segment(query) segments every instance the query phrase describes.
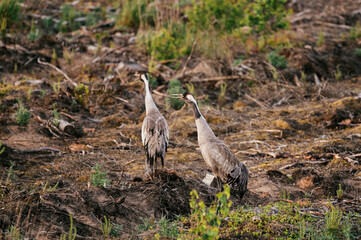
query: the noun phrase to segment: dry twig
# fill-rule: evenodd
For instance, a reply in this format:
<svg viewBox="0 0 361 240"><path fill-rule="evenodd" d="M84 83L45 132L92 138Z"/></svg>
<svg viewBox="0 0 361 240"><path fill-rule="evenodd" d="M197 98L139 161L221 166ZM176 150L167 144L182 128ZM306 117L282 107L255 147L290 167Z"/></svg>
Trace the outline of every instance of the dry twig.
<svg viewBox="0 0 361 240"><path fill-rule="evenodd" d="M67 74L60 69L54 65L46 62L42 62L39 57L38 59L38 63L43 65L48 66L54 69L60 73L75 87L79 86L78 85L78 84L71 79Z"/></svg>

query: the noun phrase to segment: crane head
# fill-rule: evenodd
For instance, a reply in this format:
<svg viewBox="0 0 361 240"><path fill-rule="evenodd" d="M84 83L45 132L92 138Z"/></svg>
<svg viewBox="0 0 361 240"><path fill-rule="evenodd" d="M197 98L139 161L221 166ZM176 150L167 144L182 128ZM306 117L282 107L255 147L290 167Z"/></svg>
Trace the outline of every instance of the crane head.
<svg viewBox="0 0 361 240"><path fill-rule="evenodd" d="M148 82L149 80L147 74L145 72L141 72L134 75L137 77L139 77L140 80L144 82Z"/></svg>
<svg viewBox="0 0 361 240"><path fill-rule="evenodd" d="M193 102L193 103L197 104L197 102L193 95L189 92L186 92L182 94L173 94L172 96L173 98L177 98L181 99L188 104Z"/></svg>

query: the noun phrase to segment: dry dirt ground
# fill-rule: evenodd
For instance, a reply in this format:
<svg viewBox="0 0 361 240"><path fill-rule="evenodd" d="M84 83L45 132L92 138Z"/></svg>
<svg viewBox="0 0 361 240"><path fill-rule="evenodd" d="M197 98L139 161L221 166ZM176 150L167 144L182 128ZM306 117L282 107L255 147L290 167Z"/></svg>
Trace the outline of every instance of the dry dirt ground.
<svg viewBox="0 0 361 240"><path fill-rule="evenodd" d="M69 230L69 214L72 214L79 238L102 236L101 223L104 216L123 226L123 238L138 238L133 233L142 218L171 218L189 213L189 192L195 188L207 203L212 202L215 191L202 183L202 178L211 171L206 166L198 149L196 128L191 110L187 107L177 111L165 105L167 82L178 73L161 63L153 75L160 84L152 96L166 118L170 128L170 146L166 158L166 166L156 181L147 181L144 175L145 156L141 142L141 126L144 115L144 85L133 76L136 70L147 69L147 57L137 51L133 41L134 33L118 30L111 25L101 24L86 31L53 36L44 36L32 43L20 38L9 38L2 40L0 50L0 72L3 83L1 87L0 138L5 150L0 156L0 239L11 225L18 225L25 237L56 238ZM280 71L278 80L272 80L272 71L262 54L250 53L242 63L255 71L251 80L244 77L226 80L227 88L225 99L219 100L220 88L216 76L233 76L241 73L227 64L195 57L189 62L185 75L180 78L182 83L193 83L197 95L201 100L208 96L208 102L202 101L201 110L216 135L224 141L246 165L250 171L249 190L242 201L232 198L235 205L257 206L284 198L322 210L329 199L335 199L340 185L344 193L342 198L333 202L345 212L361 212L361 58L354 53L354 48L361 48L361 43L341 37L350 31L350 26L361 20L360 1L290 1L289 5L294 11L289 32L295 41L302 41L303 45L285 48L282 52L289 64L287 69ZM75 100L74 86L60 72L38 62L52 62L53 48L58 57L54 63L75 82L89 87L89 94L80 105ZM95 187L90 184L96 163L101 165L111 182L109 187ZM30 123L25 127L17 126L14 115L18 108L17 99L21 99L25 107L31 111ZM54 109L58 109L62 118L75 126L70 132L64 132L51 125ZM95 34L103 31L109 32L98 52ZM317 37L321 28L325 33L325 42L316 47ZM64 57L64 50L75 52L70 65ZM338 67L343 76L336 82L334 75ZM45 10L60 6L42 3ZM116 46L110 50L110 41ZM306 77L301 79L302 70ZM53 89L59 84L60 90Z"/></svg>

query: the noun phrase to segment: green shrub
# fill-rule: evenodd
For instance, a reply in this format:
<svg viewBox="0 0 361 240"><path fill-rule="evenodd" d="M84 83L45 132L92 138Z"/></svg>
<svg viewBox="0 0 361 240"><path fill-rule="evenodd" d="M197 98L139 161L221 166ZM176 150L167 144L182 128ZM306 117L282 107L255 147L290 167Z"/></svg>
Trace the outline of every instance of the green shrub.
<svg viewBox="0 0 361 240"><path fill-rule="evenodd" d="M168 93L171 97L173 93L174 94L179 94L184 92L183 87L182 89L181 82L177 79L171 79L169 83ZM177 110L178 110L184 105L184 101L183 101L180 99L168 97L166 100L167 104L171 106L173 108Z"/></svg>
<svg viewBox="0 0 361 240"><path fill-rule="evenodd" d="M284 56L280 55L277 54L277 51L272 51L266 55L267 60L276 68L279 69L283 69L287 67L287 61Z"/></svg>
<svg viewBox="0 0 361 240"><path fill-rule="evenodd" d="M97 187L100 186L108 187L110 183L110 181L111 180L107 179L107 173L102 171L101 170L101 165L97 164L96 165L96 166L92 168L91 181L92 184Z"/></svg>
<svg viewBox="0 0 361 240"><path fill-rule="evenodd" d="M18 19L20 11L20 7L17 0L1 0L0 3L0 30L2 34L2 36L5 36L7 27L8 29L12 24Z"/></svg>
<svg viewBox="0 0 361 240"><path fill-rule="evenodd" d="M61 6L61 17L58 23L57 24L57 28L61 33L70 32L79 29L81 25L80 24L80 23L75 21L76 18L80 16L80 13L73 7L67 4L65 4Z"/></svg>
<svg viewBox="0 0 361 240"><path fill-rule="evenodd" d="M355 52L355 54L357 57L361 57L361 48L356 48L354 52Z"/></svg>
<svg viewBox="0 0 361 240"><path fill-rule="evenodd" d="M27 35L27 39L32 42L33 42L37 39L41 37L41 33L39 29L35 27L34 21L32 21L32 23L30 31Z"/></svg>
<svg viewBox="0 0 361 240"><path fill-rule="evenodd" d="M216 31L223 32L229 32L232 30L241 26L244 19L245 15L244 15L245 1L239 1L217 0L200 0L202 1L193 0L193 6L187 11L187 15L189 19L189 24L194 31L207 31L211 25L214 27Z"/></svg>
<svg viewBox="0 0 361 240"><path fill-rule="evenodd" d="M265 34L270 33L278 29L284 29L288 27L289 23L286 18L290 12L286 12L285 5L287 2L287 0L247 0L246 14L246 19L245 21L246 25L251 27L253 32L261 33Z"/></svg>
<svg viewBox="0 0 361 240"><path fill-rule="evenodd" d="M176 239L179 234L179 229L178 231L179 224L176 222L170 222L169 220L164 217L162 217L158 224L160 228L160 236L172 239Z"/></svg>
<svg viewBox="0 0 361 240"><path fill-rule="evenodd" d="M19 99L18 102L19 107L15 114L15 118L18 125L22 126L26 126L29 122L31 115L30 111L29 111L26 109L24 107L21 101Z"/></svg>
<svg viewBox="0 0 361 240"><path fill-rule="evenodd" d="M122 7L120 12L117 18L117 24L119 25L128 27L133 28L138 28L142 26L139 25L143 24L144 25L141 27L147 26L155 26L155 21L156 15L155 8L153 7L148 7L149 1L147 0L140 0L136 1L132 0L124 0L126 1L122 1Z"/></svg>
<svg viewBox="0 0 361 240"><path fill-rule="evenodd" d="M191 201L190 199L191 214L189 218L191 225L189 229L190 237L194 238L207 239L217 239L219 234L220 227L223 219L229 216L230 208L232 204L232 201L228 200L230 196L230 188L225 184L224 191L216 194L218 201L213 204L207 208L203 201L199 199L198 194L196 190L191 190Z"/></svg>

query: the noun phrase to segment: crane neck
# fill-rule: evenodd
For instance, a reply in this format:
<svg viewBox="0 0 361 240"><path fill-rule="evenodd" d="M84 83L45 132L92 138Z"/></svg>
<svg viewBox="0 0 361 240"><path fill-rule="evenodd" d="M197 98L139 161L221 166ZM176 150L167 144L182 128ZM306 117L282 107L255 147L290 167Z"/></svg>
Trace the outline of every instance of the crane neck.
<svg viewBox="0 0 361 240"><path fill-rule="evenodd" d="M150 111L155 110L157 110L158 112L158 110L155 104L150 91L149 87L149 83L148 81L144 81L145 85L145 103L146 113L147 115Z"/></svg>
<svg viewBox="0 0 361 240"><path fill-rule="evenodd" d="M197 104L193 102L189 103L191 104L194 114L196 120L201 117L202 117L202 114L200 112Z"/></svg>

